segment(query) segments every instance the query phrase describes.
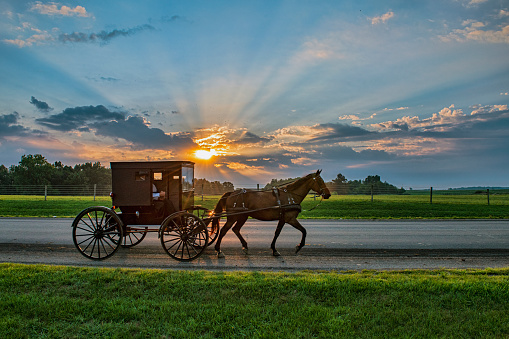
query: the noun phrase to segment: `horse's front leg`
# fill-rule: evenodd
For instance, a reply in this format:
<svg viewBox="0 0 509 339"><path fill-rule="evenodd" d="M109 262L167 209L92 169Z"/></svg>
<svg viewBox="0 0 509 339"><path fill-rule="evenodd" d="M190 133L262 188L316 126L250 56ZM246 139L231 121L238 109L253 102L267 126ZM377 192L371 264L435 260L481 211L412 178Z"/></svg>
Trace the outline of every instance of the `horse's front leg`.
<svg viewBox="0 0 509 339"><path fill-rule="evenodd" d="M306 238L307 231L306 230L299 222L296 218L291 219L293 220L288 221L288 223L298 230L301 231L302 235L301 242L296 247L296 252L294 253L297 253L304 247Z"/></svg>
<svg viewBox="0 0 509 339"><path fill-rule="evenodd" d="M285 223L285 221L284 219L280 219L276 229L275 234L273 240L271 244L271 248L273 252L273 256L280 256L280 253L276 250L275 246L277 238L278 238Z"/></svg>
<svg viewBox="0 0 509 339"><path fill-rule="evenodd" d="M226 222L221 229L216 243L215 248L218 258L224 258L224 254L222 252L220 248L221 244L221 242L223 238L231 227L232 227L236 220L229 218L228 217Z"/></svg>

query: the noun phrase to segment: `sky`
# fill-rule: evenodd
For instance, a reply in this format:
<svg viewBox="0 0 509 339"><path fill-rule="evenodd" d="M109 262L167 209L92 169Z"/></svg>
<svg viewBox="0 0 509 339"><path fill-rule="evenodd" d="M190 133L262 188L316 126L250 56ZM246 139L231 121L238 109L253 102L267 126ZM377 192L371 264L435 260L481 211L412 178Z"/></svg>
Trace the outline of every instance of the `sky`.
<svg viewBox="0 0 509 339"><path fill-rule="evenodd" d="M323 169L322 176L327 182L341 173L349 180L362 180L369 175L380 175L381 180L405 189L483 186L509 186L509 4L508 0L335 1L249 1L93 0L58 2L42 1L0 0L0 165L17 165L23 154L42 154L50 162L60 161L67 165L98 161L108 168L110 161L194 160L196 178L233 182L236 186L263 185L272 179L293 178Z"/></svg>

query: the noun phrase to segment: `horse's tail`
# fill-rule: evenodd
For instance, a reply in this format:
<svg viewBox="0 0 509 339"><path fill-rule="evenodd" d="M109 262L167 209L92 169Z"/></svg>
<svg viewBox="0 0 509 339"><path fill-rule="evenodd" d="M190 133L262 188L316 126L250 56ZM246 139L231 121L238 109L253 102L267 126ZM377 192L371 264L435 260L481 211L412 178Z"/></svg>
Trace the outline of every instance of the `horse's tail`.
<svg viewBox="0 0 509 339"><path fill-rule="evenodd" d="M224 211L226 207L226 203L227 199L233 192L225 192L219 200L214 210L214 216L219 215ZM212 229L214 230L218 230L219 228L219 223L220 217L216 217L218 218L213 218L212 223Z"/></svg>

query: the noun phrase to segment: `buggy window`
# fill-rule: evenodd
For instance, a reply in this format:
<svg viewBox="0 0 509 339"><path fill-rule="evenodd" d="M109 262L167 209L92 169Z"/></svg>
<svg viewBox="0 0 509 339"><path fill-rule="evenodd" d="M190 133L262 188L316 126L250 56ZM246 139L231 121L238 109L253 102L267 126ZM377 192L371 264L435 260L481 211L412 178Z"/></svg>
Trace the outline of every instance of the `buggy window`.
<svg viewBox="0 0 509 339"><path fill-rule="evenodd" d="M135 173L135 181L146 181L148 178L148 172L146 171L139 171Z"/></svg>
<svg viewBox="0 0 509 339"><path fill-rule="evenodd" d="M194 178L194 169L191 167L182 167L182 191L192 191L194 188L193 182Z"/></svg>
<svg viewBox="0 0 509 339"><path fill-rule="evenodd" d="M154 172L153 175L153 180L158 181L159 181L163 180L163 176L162 172Z"/></svg>

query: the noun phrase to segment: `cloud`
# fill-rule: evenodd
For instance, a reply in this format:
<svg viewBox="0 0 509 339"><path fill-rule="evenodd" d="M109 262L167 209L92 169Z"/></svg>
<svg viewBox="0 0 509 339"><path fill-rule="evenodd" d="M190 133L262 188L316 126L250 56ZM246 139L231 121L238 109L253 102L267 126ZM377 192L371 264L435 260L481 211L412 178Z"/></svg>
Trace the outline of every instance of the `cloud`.
<svg viewBox="0 0 509 339"><path fill-rule="evenodd" d="M433 114L430 118L422 119L422 120L417 116L409 117L411 116L405 116L394 121L388 121L370 125L372 127L378 130L400 130L407 131L411 129L422 128L427 129L444 130L462 122L464 119L465 115L461 109L455 109L454 104L449 107L444 108L439 112Z"/></svg>
<svg viewBox="0 0 509 339"><path fill-rule="evenodd" d="M42 34L35 34L23 40L24 39L6 39L2 40L3 42L7 44L14 45L20 48L27 47L29 47L33 45L38 45L43 43L47 41L53 40L52 36L45 32Z"/></svg>
<svg viewBox="0 0 509 339"><path fill-rule="evenodd" d="M376 16L372 18L371 17L371 21L372 25L376 25L381 23L385 23L389 20L394 17L394 12L390 11L380 16Z"/></svg>
<svg viewBox="0 0 509 339"><path fill-rule="evenodd" d="M37 12L41 14L55 16L53 15L68 16L89 17L91 16L86 10L83 6L77 6L73 8L63 5L58 4L60 3L51 2L48 4L44 4L39 1L37 1L32 5L31 10Z"/></svg>
<svg viewBox="0 0 509 339"><path fill-rule="evenodd" d="M467 4L465 5L468 7L476 6L483 3L487 2L489 0L469 0Z"/></svg>
<svg viewBox="0 0 509 339"><path fill-rule="evenodd" d="M132 148L136 150L144 149L175 150L185 148L190 148L196 146L191 137L188 133L171 134L167 134L160 129L148 127L149 123L145 121L142 117L134 116L125 117L125 113L111 111L103 105L97 106L86 106L70 108L65 109L62 113L52 115L48 117L36 119L36 123L51 129L66 132L91 132L98 136L110 137L116 139L122 139L130 143Z"/></svg>
<svg viewBox="0 0 509 339"><path fill-rule="evenodd" d="M18 124L19 114L16 112L10 114L0 115L0 139L4 139L5 137L14 136L24 136L30 134L30 129L29 129Z"/></svg>
<svg viewBox="0 0 509 339"><path fill-rule="evenodd" d="M445 42L456 41L461 42L470 41L468 40L488 43L509 43L509 26L506 22L498 25L493 25L492 29L489 28L490 24L483 22L472 20L467 20L463 22L464 29L455 29L450 33L444 36L440 36L440 39Z"/></svg>
<svg viewBox="0 0 509 339"><path fill-rule="evenodd" d="M231 142L234 144L250 145L255 144L262 144L270 142L273 139L269 137L270 138L261 137L255 134L248 131L243 131L240 136L235 140Z"/></svg>
<svg viewBox="0 0 509 339"><path fill-rule="evenodd" d="M37 109L44 112L48 112L54 109L52 108L45 102L37 100L33 95L31 98L31 99L30 103L34 105Z"/></svg>
<svg viewBox="0 0 509 339"><path fill-rule="evenodd" d="M339 120L350 120L355 122L369 120L374 119L377 114L378 113L374 113L368 117L364 118L359 117L358 115L352 114L347 115L343 115L339 117ZM387 110L391 110L389 109L384 109L384 111Z"/></svg>
<svg viewBox="0 0 509 339"><path fill-rule="evenodd" d="M342 39L334 33L325 38L320 39L316 38L309 39L302 44L301 49L296 55L293 60L298 63L301 62L307 62L319 60L332 60L343 59L347 56L344 50L343 44L341 43Z"/></svg>
<svg viewBox="0 0 509 339"><path fill-rule="evenodd" d="M98 33L89 33L91 34L76 32L70 34L64 33L59 36L59 41L66 43L68 42L81 43L88 43L101 42L106 43L115 38L135 35L136 34L144 31L151 30L156 30L153 26L148 24L144 24L133 28L123 29L115 29L109 32L105 31L104 30Z"/></svg>
<svg viewBox="0 0 509 339"><path fill-rule="evenodd" d="M106 122L98 122L91 124L91 128L95 129L97 135L123 139L132 143L135 149L156 149L173 150L177 151L183 149L191 148L196 146L189 134L185 133L177 134L167 134L159 128L150 128L142 117L129 116L126 120L123 119L113 120Z"/></svg>
<svg viewBox="0 0 509 339"><path fill-rule="evenodd" d="M51 129L67 132L72 131L89 131L89 123L103 123L112 120L124 120L124 113L114 112L101 105L97 106L86 106L70 108L65 109L62 113L52 115L48 117L36 119L36 122L41 125Z"/></svg>
<svg viewBox="0 0 509 339"><path fill-rule="evenodd" d="M274 132L273 139L281 143L286 143L290 145L306 144L311 143L323 143L323 141L342 141L344 142L357 139L359 137L364 137L377 132L372 132L357 126L353 126L341 123L329 123L325 124L318 124L310 126L294 126L280 129Z"/></svg>

